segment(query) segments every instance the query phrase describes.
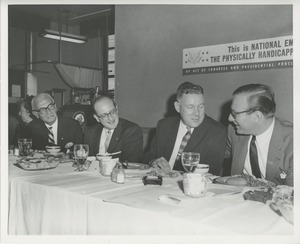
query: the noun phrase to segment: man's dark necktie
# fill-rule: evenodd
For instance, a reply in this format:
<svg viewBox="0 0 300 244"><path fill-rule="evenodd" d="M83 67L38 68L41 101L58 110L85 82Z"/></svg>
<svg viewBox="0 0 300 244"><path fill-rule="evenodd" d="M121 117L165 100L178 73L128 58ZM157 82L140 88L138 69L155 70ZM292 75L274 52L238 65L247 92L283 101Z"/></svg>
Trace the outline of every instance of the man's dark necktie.
<svg viewBox="0 0 300 244"><path fill-rule="evenodd" d="M178 152L173 169L176 170L184 170L181 162L181 155L188 142L190 138L192 133L191 132L191 128L189 127L187 127L187 131L188 130L182 139Z"/></svg>
<svg viewBox="0 0 300 244"><path fill-rule="evenodd" d="M50 145L54 145L55 144L53 131L51 126L50 128L49 126L48 131L48 142Z"/></svg>
<svg viewBox="0 0 300 244"><path fill-rule="evenodd" d="M249 155L250 157L250 161L251 165L252 173L256 178L261 178L261 173L259 167L258 160L258 156L257 149L255 141L256 141L256 137L254 135L251 140L250 147Z"/></svg>

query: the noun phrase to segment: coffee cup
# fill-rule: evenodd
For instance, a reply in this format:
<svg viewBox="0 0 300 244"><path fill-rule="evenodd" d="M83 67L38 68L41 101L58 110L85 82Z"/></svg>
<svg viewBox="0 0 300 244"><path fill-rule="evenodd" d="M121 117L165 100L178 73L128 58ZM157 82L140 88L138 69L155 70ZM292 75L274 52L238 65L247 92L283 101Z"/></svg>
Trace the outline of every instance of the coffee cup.
<svg viewBox="0 0 300 244"><path fill-rule="evenodd" d="M102 157L99 161L99 166L100 174L104 176L110 176L112 171L116 164L119 160L118 158L113 159L110 157Z"/></svg>
<svg viewBox="0 0 300 244"><path fill-rule="evenodd" d="M203 173L184 173L183 178L183 185L184 193L186 196L193 197L201 197L205 196L207 191L208 185L207 179L201 174Z"/></svg>

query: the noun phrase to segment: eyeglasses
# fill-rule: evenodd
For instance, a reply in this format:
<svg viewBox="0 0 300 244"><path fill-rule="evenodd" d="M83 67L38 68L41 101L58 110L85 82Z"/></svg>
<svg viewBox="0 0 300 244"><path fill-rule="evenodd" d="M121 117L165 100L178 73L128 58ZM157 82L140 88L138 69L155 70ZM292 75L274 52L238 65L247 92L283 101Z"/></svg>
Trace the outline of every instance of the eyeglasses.
<svg viewBox="0 0 300 244"><path fill-rule="evenodd" d="M95 115L100 119L107 119L109 115L111 116L115 116L117 114L118 110L119 109L115 108L113 109L108 113L104 113L99 115Z"/></svg>
<svg viewBox="0 0 300 244"><path fill-rule="evenodd" d="M232 109L230 113L234 119L235 117L236 119L237 115L244 113L252 113L258 110L256 109L251 108L251 109L246 110L238 112L232 111Z"/></svg>
<svg viewBox="0 0 300 244"><path fill-rule="evenodd" d="M44 107L37 110L31 110L37 112L41 114L45 114L47 111L47 110L51 111L55 109L55 103L51 103L46 107Z"/></svg>

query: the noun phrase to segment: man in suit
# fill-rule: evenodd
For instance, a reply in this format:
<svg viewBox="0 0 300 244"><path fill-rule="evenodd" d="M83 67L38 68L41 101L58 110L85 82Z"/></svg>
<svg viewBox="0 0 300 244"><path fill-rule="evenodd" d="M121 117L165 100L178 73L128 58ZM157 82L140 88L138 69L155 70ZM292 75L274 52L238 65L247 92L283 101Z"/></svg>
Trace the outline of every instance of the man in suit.
<svg viewBox="0 0 300 244"><path fill-rule="evenodd" d="M118 109L113 99L107 96L99 96L93 101L94 117L98 122L97 123L86 127L84 131L84 142L90 146L90 155L121 152L121 153L117 155L121 161L137 162L141 162L143 149L143 137L141 128L136 124L125 119L119 118Z"/></svg>
<svg viewBox="0 0 300 244"><path fill-rule="evenodd" d="M73 119L69 118L65 118L57 115L57 110L55 102L53 98L48 94L44 93L40 93L32 99L32 114L38 118L31 121L27 126L29 137L31 137L33 142L32 149L44 150L46 145L59 145L64 150L67 143L79 144L83 142L83 134L82 129L77 121Z"/></svg>
<svg viewBox="0 0 300 244"><path fill-rule="evenodd" d="M234 175L243 173L256 176L258 178L263 178L278 184L293 185L293 126L290 122L274 117L276 106L272 89L268 86L260 84L249 84L240 87L233 92L233 97L229 119L232 124L228 129L228 139L226 149L226 158L232 158L231 174Z"/></svg>
<svg viewBox="0 0 300 244"><path fill-rule="evenodd" d="M175 108L179 115L177 116L168 117L159 121L156 130L156 134L151 144L150 152L145 153L144 162L149 164L154 167L167 172L172 169L184 171L181 161L181 154L183 151L188 152L196 152L200 153L200 163L209 165L209 172L215 175L220 175L223 163L227 132L225 127L205 114L204 92L202 87L189 82L185 82L180 85L177 90L177 99L174 103ZM183 149L182 144L183 140L186 145ZM190 138L186 141L186 135Z"/></svg>

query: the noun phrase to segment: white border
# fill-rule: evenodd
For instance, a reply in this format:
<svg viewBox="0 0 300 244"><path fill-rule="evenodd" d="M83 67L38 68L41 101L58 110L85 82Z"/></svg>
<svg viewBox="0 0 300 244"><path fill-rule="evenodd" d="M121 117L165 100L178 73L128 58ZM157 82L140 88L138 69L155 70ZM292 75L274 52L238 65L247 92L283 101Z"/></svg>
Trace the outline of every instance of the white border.
<svg viewBox="0 0 300 244"><path fill-rule="evenodd" d="M300 136L299 125L300 120L299 111L299 94L300 88L299 71L299 25L298 27L300 13L299 2L296 0L275 0L271 1L263 0L241 1L236 0L232 1L215 0L209 1L186 1L182 2L170 1L162 1L158 0L149 2L144 0L136 2L122 1L113 1L89 0L85 1L81 0L66 1L56 0L49 1L41 0L32 1L18 0L1 0L0 27L1 33L0 39L1 45L0 53L1 55L1 74L0 87L1 97L0 106L1 118L0 122L1 126L1 147L0 147L1 161L1 243L53 243L54 241L60 243L119 243L175 243L173 244L182 243L251 243L273 243L287 244L290 243L300 243L299 222L299 185L300 172L298 150L299 152L299 139L296 135ZM295 175L295 188L296 194L295 207L296 205L295 214L296 218L294 227L295 233L293 239L286 236L247 236L243 235L239 236L180 236L176 237L168 236L75 236L8 236L5 234L7 229L8 195L7 183L8 167L8 160L7 156L8 148L7 142L8 134L8 105L8 86L7 82L8 78L8 47L8 24L7 19L8 15L7 6L9 4L103 4L180 4L184 5L195 4L222 5L247 4L251 5L255 4L259 5L268 4L293 4L294 12L293 14L294 18L293 22L294 28L293 34L294 38L294 131Z"/></svg>

